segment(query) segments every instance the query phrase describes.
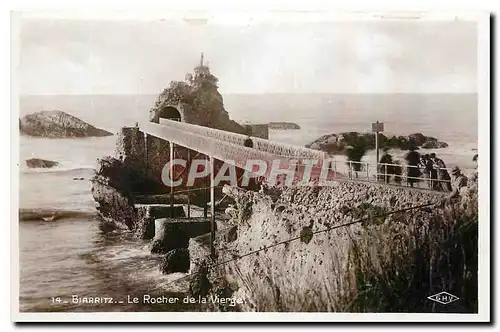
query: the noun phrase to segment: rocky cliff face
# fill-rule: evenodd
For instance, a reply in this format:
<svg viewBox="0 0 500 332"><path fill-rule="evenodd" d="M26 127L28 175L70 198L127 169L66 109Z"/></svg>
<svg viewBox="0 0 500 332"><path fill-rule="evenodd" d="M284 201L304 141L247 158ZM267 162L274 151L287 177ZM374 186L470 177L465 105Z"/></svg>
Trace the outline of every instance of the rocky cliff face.
<svg viewBox="0 0 500 332"><path fill-rule="evenodd" d="M107 131L95 127L73 116L61 111L43 111L27 115L20 119L19 124L20 133L24 135L53 138L80 137L94 137L109 136L114 135Z"/></svg>
<svg viewBox="0 0 500 332"><path fill-rule="evenodd" d="M50 168L58 165L58 162L47 160L36 158L32 158L27 160L26 161L26 165L30 168Z"/></svg>
<svg viewBox="0 0 500 332"><path fill-rule="evenodd" d="M247 311L355 311L404 310L404 305L415 306L414 310L432 311L432 303L424 303L416 294L436 294L445 286L451 293L459 291L463 284L471 288L471 301L453 309L463 313L473 309L474 284L477 291L477 183L471 183L456 200L446 203L440 195L434 192L349 182L338 182L335 186L291 188L267 190L257 193L231 188L226 191L237 203L227 211L233 216L229 222L234 234L217 242L218 260L222 262L242 257L222 266L219 272L224 275L234 298L244 300L244 305L239 309ZM433 202L437 204L409 211L378 217L393 211ZM364 218L362 222L324 232L320 231ZM267 246L273 246L254 255L245 255ZM404 302L391 302L398 298L395 294L401 295ZM289 239L294 240L276 246L272 245Z"/></svg>

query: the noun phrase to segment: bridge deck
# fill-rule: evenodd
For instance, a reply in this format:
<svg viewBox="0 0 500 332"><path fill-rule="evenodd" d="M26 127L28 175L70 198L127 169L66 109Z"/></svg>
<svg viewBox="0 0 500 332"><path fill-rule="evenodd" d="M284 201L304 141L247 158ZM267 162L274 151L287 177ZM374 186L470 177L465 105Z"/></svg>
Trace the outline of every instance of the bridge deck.
<svg viewBox="0 0 500 332"><path fill-rule="evenodd" d="M269 176L273 163L279 162L279 169L295 168L296 177L300 178L305 171L304 160L313 160L317 163L312 167L310 179L314 180L319 178L324 163L329 162L332 170L327 177L328 180L335 180L376 183L382 185L406 187L410 189L423 190L431 190L427 182L418 184L418 188L407 187L406 176L407 167L401 164L404 173L400 176L403 180L400 185L380 182L378 177L384 174L378 174L378 166L382 164L374 165L362 162L363 170L357 172L359 177L354 177L353 164L343 163L337 163L334 158L329 158L325 152L315 150L267 140L255 137L250 137L254 143L252 148L243 145L249 136L166 119L160 119L160 123L146 122L141 124L141 129L144 133L149 134L181 146L194 150L250 172L255 171L252 164L247 161L256 160L266 163L267 169L265 177Z"/></svg>

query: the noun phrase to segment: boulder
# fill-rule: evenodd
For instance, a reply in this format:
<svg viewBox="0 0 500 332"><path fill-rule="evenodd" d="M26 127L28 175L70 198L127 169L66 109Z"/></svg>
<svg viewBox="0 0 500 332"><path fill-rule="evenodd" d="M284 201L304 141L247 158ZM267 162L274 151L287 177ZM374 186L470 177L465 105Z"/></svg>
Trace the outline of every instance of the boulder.
<svg viewBox="0 0 500 332"><path fill-rule="evenodd" d="M26 160L26 165L30 168L50 168L58 165L60 163L53 161L35 158L33 158L31 159Z"/></svg>
<svg viewBox="0 0 500 332"><path fill-rule="evenodd" d="M56 110L54 111L43 111L29 114L20 119L19 124L20 134L25 135L52 138L81 137L94 137L111 136L113 134L105 130L97 128L83 121L78 118L61 111Z"/></svg>
<svg viewBox="0 0 500 332"><path fill-rule="evenodd" d="M180 248L178 249L174 249L166 253L163 259L160 267L160 271L164 274L169 274L177 272L188 273L190 266L190 261L189 250L186 248Z"/></svg>
<svg viewBox="0 0 500 332"><path fill-rule="evenodd" d="M110 230L115 229L119 229L130 230L134 229L134 221L136 218L136 214L131 197L125 192L121 191L105 182L102 177L96 177L92 179L92 187L91 192L96 203L96 208L103 221L108 224L105 228Z"/></svg>

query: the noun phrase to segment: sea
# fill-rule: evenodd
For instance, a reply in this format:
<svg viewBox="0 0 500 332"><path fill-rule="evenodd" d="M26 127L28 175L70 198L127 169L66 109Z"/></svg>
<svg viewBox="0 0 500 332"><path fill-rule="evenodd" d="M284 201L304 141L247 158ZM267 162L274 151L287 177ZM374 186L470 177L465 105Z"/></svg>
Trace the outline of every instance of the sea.
<svg viewBox="0 0 500 332"><path fill-rule="evenodd" d="M19 161L19 208L25 210L53 209L80 212L52 222L19 220L19 256L20 310L24 312L125 311L193 311L200 309L193 305L162 305L127 303L127 297L150 295L182 296L185 287L173 286L172 281L184 274L162 275L158 267L162 257L148 253L148 242L136 239L128 232L103 233L99 227L99 220L91 194L90 179L100 157L112 154L115 148L116 136L98 138L64 139L33 138L22 136L20 140ZM298 123L300 130L270 130L270 140L303 146L323 135L348 131L370 132L373 121L384 122L386 135L407 135L416 131L449 143L449 148L432 150L450 167L474 168L472 157L477 152L478 132L477 94L269 94L263 95L229 94L223 95L225 108L232 119L244 123L267 123L271 121L284 121ZM116 133L124 126L132 126L137 122L148 118L149 112L158 95L38 95L19 97L19 116L43 110L60 110L75 116L97 127ZM25 159L39 158L57 161L59 165L50 169L30 169L26 167ZM112 297L115 302L104 304L71 303L74 297ZM375 162L375 152L371 151L362 160ZM403 151L390 151L396 159L404 157Z"/></svg>

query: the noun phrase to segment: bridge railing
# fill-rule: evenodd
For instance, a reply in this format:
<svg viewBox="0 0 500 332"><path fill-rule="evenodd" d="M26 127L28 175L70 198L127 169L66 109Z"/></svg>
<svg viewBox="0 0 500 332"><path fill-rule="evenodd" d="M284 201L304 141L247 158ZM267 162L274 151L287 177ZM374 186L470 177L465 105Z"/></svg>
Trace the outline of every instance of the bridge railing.
<svg viewBox="0 0 500 332"><path fill-rule="evenodd" d="M284 143L271 141L257 137L250 136L202 126L186 123L174 121L167 119L160 119L159 123L170 128L174 128L183 130L224 141L230 142L234 144L243 146L246 140L249 138L253 141L253 148L262 151L275 155L286 157L290 159L317 159L322 160L326 158L326 152L315 150L303 147L300 147Z"/></svg>
<svg viewBox="0 0 500 332"><path fill-rule="evenodd" d="M414 186L421 189L440 190L451 190L450 187L452 180L452 168L434 168L436 177L431 177L431 174L426 173L423 167L403 164L373 163L366 162L344 161L342 162L334 161L335 169L338 173L343 174L350 180L354 180L372 182L378 182L408 186L413 182ZM473 169L461 168L461 173L469 177L477 170ZM411 169L417 169L416 174L420 174L420 176L410 176L409 174Z"/></svg>
<svg viewBox="0 0 500 332"><path fill-rule="evenodd" d="M278 150L282 154L270 153L272 144L264 145L264 149L260 149L254 144L253 148L244 146L243 143L247 136L195 125L160 119L160 124L149 122L140 125L142 130L147 133L188 148L212 156L217 159L251 172L256 172L246 161L251 160L265 161L268 172L272 167L274 162L280 161L280 168L295 167L299 174L303 174L306 167L303 161L308 159L318 161L312 172L313 178L322 176L322 167L325 160L330 162L330 169L334 174L328 173L328 179L348 179L353 181L387 183L409 186L410 182L414 182L414 186L423 189L437 189L437 184L450 183L451 179L439 177L435 180L425 176L414 177L409 175L408 171L411 167L422 169L417 166L411 166L403 164L370 163L366 162L340 161L330 158L323 158L327 155L323 153L316 154L310 153L311 149L288 149ZM451 168L445 169L436 169L438 174L445 170L451 176ZM462 169L464 175L471 175L474 170ZM388 170L392 168L401 171L400 174ZM298 152L306 150L307 155L303 156ZM259 139L268 143L275 142Z"/></svg>
<svg viewBox="0 0 500 332"><path fill-rule="evenodd" d="M246 170L250 172L255 172L247 162L249 160L257 160L265 162L268 170L270 169L273 162L278 159L276 155L267 152L237 144L217 138L199 134L193 131L187 130L173 126L168 126L151 122L146 122L141 124L141 130L145 133L177 144L213 157L217 159Z"/></svg>

